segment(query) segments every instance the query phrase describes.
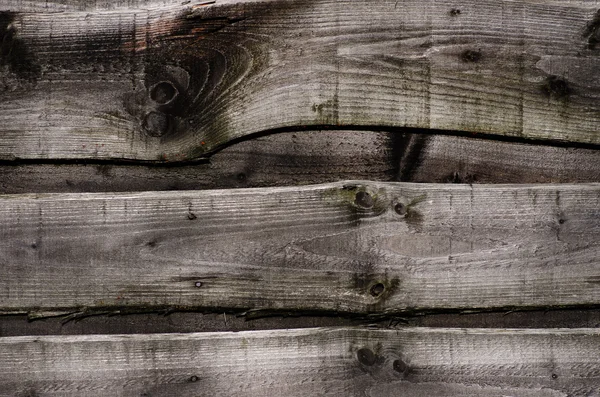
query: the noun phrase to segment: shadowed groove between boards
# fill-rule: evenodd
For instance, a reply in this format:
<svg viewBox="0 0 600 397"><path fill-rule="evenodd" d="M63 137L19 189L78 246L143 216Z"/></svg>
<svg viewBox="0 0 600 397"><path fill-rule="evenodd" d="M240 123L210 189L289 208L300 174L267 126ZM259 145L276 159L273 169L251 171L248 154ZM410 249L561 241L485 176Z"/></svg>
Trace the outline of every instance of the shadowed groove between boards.
<svg viewBox="0 0 600 397"><path fill-rule="evenodd" d="M459 137L511 143L525 144L531 146L539 146L595 150L600 150L600 144L554 140L534 139L516 136L501 136L492 134L450 130L426 129L402 127L385 127L374 125L347 125L343 126L321 125L312 125L310 126L296 126L279 128L261 131L233 139L215 149L204 157L186 160L171 161L137 160L120 158L104 159L83 158L79 159L44 159L40 158L32 159L28 158L0 159L0 166L39 164L53 164L58 165L62 164L101 165L141 165L155 167L174 167L209 163L211 156L227 148L239 143L275 134L322 130L333 131L368 131L380 133L390 133L394 135L407 134L413 134L418 137L428 137L438 135ZM418 152L408 154L411 158L418 156ZM413 151L424 145L421 141L413 150ZM398 153L393 155L398 158Z"/></svg>

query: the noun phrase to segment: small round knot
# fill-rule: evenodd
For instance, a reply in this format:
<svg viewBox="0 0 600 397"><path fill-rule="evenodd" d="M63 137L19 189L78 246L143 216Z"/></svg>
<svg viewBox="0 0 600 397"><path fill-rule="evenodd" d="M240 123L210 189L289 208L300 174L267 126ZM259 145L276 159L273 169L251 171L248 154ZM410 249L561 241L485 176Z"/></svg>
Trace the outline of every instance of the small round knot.
<svg viewBox="0 0 600 397"><path fill-rule="evenodd" d="M393 363L393 368L396 372L403 373L407 372L408 368L408 366L404 361L400 359L396 359Z"/></svg>
<svg viewBox="0 0 600 397"><path fill-rule="evenodd" d="M375 364L376 360L376 356L370 349L366 348L362 348L357 351L357 358L360 363L366 366L371 366Z"/></svg>
<svg viewBox="0 0 600 397"><path fill-rule="evenodd" d="M168 132L170 125L169 117L165 113L154 111L150 111L145 117L142 125L145 131L151 136L158 137L162 136Z"/></svg>
<svg viewBox="0 0 600 397"><path fill-rule="evenodd" d="M403 203L396 203L394 207L394 211L399 215L406 215L407 212L406 207Z"/></svg>
<svg viewBox="0 0 600 397"><path fill-rule="evenodd" d="M150 98L155 102L160 105L166 105L174 101L178 95L178 91L176 87L170 82L166 81L162 81L154 85L150 90Z"/></svg>
<svg viewBox="0 0 600 397"><path fill-rule="evenodd" d="M385 289L385 287L383 283L377 283L373 285L372 285L370 289L369 290L370 294L374 297L378 297L382 295L384 293Z"/></svg>
<svg viewBox="0 0 600 397"><path fill-rule="evenodd" d="M355 204L359 207L366 209L371 209L374 205L374 201L372 197L369 193L363 191L359 191L361 192L356 193L355 200Z"/></svg>
<svg viewBox="0 0 600 397"><path fill-rule="evenodd" d="M197 382L199 379L199 377L195 375L194 375L190 377L189 380L191 382Z"/></svg>
<svg viewBox="0 0 600 397"><path fill-rule="evenodd" d="M195 287L198 288L202 287L203 283L200 281L196 281L194 284Z"/></svg>

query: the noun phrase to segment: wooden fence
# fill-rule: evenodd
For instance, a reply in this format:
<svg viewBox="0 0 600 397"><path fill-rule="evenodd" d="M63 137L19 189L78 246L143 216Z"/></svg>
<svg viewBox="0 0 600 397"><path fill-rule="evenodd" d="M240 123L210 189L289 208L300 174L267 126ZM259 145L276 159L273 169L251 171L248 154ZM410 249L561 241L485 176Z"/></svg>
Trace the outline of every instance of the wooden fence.
<svg viewBox="0 0 600 397"><path fill-rule="evenodd" d="M600 4L595 0L369 0L108 0L1 0L0 5L0 396L483 396L600 396Z"/></svg>

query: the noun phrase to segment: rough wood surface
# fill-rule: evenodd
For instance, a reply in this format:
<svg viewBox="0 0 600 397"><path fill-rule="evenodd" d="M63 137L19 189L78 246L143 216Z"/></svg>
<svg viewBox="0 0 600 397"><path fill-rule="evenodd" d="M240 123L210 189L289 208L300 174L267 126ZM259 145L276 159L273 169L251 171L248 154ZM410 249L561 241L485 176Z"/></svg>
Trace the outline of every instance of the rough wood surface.
<svg viewBox="0 0 600 397"><path fill-rule="evenodd" d="M8 163L0 164L0 193L99 192L166 190L183 190L300 185L333 182L349 179L364 179L384 181L475 183L550 183L600 182L600 150L557 147L452 136L386 132L325 130L272 134L236 143L211 156L210 160L187 165L168 166L103 163L97 164L74 164Z"/></svg>
<svg viewBox="0 0 600 397"><path fill-rule="evenodd" d="M596 329L560 329L538 330L413 328L386 331L355 328L303 329L301 330L111 336L48 336L0 338L0 396L221 396L304 396L321 395L344 396L459 396L488 397L518 396L522 397L597 396L600 389L600 331Z"/></svg>
<svg viewBox="0 0 600 397"><path fill-rule="evenodd" d="M525 308L600 304L600 184L515 186L511 185L443 185L349 181L341 183L285 188L105 194L57 194L5 195L0 197L0 309L6 312L91 311L216 308L298 311L334 311L361 314L385 314L423 310Z"/></svg>
<svg viewBox="0 0 600 397"><path fill-rule="evenodd" d="M462 0L450 3L433 0L309 0L230 0L178 2L99 2L73 1L40 3L12 0L3 3L0 15L0 159L30 158L49 159L131 159L172 162L203 157L230 141L261 131L303 126L414 127L573 142L600 144L600 99L599 61L600 14L598 1Z"/></svg>

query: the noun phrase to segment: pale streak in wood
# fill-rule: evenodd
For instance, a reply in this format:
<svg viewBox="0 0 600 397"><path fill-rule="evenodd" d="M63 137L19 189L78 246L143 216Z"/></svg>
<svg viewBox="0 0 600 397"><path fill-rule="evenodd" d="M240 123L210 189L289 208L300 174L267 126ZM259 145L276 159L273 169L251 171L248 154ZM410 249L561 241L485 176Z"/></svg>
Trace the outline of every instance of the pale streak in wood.
<svg viewBox="0 0 600 397"><path fill-rule="evenodd" d="M210 161L182 166L159 166L100 164L18 164L0 165L0 194L64 192L95 192L208 189L300 185L334 182L346 179L366 179L378 181L480 183L550 183L600 182L600 150L554 147L451 136L362 131L306 131L308 132L272 134L237 143L211 156Z"/></svg>
<svg viewBox="0 0 600 397"><path fill-rule="evenodd" d="M0 158L74 158L164 160L173 161L201 157L233 139L269 129L303 125L402 126L478 132L492 134L599 144L600 84L598 78L600 48L591 48L584 34L600 5L597 1L461 1L450 3L428 0L358 2L341 0L283 1L220 1L204 6L140 2L128 9L125 2L93 10L83 2L70 2L65 6L50 3L43 11L33 12L31 2L12 1L7 6L17 13L12 25L41 71L35 82L20 79L5 67L2 72L4 87L0 109ZM143 114L150 109L144 80L170 79L163 67L180 62L191 79L176 119L176 131L159 138L147 136L141 128ZM543 92L553 75L567 82L568 89L560 83L548 92ZM464 62L464 51L480 52L477 62ZM451 9L461 9L460 14L451 15ZM55 12L67 6L73 11Z"/></svg>
<svg viewBox="0 0 600 397"><path fill-rule="evenodd" d="M303 311L319 310L358 313L388 313L419 310L600 305L600 184L519 186L406 184L350 181L303 187L138 193L6 195L0 196L0 309L6 312L139 309L168 307L185 309L216 308ZM358 192L369 192L373 200L373 209L361 209L354 203ZM408 217L399 216L393 208L398 201L408 206ZM386 290L380 297L371 296L371 286L382 282Z"/></svg>
<svg viewBox="0 0 600 397"><path fill-rule="evenodd" d="M492 397L515 396L537 397L598 396L600 385L600 332L596 329L558 329L536 330L418 328L383 331L355 328L320 328L315 329L220 333L160 334L149 335L8 337L0 339L0 396L189 396L302 396L321 395L344 396L455 396ZM358 358L360 349L369 349L373 354L372 365Z"/></svg>

